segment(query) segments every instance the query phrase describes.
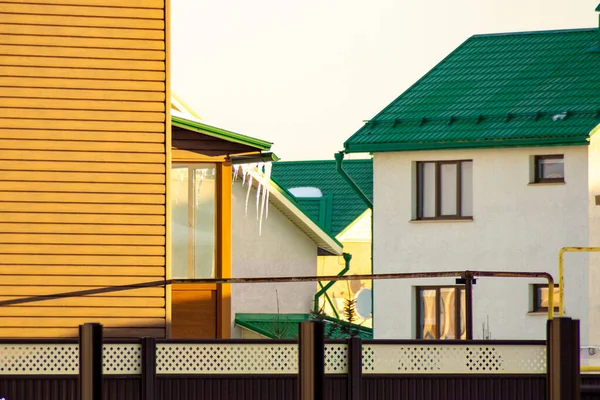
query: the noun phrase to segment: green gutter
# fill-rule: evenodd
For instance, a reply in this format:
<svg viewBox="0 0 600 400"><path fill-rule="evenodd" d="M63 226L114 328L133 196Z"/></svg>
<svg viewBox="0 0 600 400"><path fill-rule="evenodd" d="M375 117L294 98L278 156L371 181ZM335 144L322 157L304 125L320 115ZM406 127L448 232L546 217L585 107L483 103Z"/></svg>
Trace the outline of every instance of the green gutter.
<svg viewBox="0 0 600 400"><path fill-rule="evenodd" d="M345 143L345 153L378 152L412 151L427 150L462 149L495 148L530 147L559 146L566 146L589 145L589 137L577 137L538 139L512 140L486 140L469 142L465 141L450 142L392 143Z"/></svg>
<svg viewBox="0 0 600 400"><path fill-rule="evenodd" d="M322 286L321 290L316 293L314 299L314 311L317 312L319 311L318 302L319 298L337 281L330 281L324 286ZM343 253L343 257L345 261L345 267L336 275L341 276L348 272L350 268L350 262L352 255L348 253ZM339 313L338 316L339 318Z"/></svg>
<svg viewBox="0 0 600 400"><path fill-rule="evenodd" d="M180 117L172 116L172 125L184 129L197 132L228 141L237 143L252 147L261 150L270 150L272 143L260 139L254 138L215 127L195 121L191 121Z"/></svg>
<svg viewBox="0 0 600 400"><path fill-rule="evenodd" d="M338 172L352 188L359 196L367 206L368 208L372 210L373 206L372 202L369 199L356 184L342 168L342 161L344 157L344 153L340 151L334 155L336 162L337 170Z"/></svg>

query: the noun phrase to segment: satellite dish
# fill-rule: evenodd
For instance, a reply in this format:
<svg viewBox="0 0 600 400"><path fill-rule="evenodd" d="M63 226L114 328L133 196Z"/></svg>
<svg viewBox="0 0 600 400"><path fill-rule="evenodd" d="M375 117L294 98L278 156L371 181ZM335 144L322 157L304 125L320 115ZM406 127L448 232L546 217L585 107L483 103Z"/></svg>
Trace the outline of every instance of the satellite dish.
<svg viewBox="0 0 600 400"><path fill-rule="evenodd" d="M359 317L363 319L367 319L372 317L372 290L367 288L363 288L357 292L355 296L356 304L356 312Z"/></svg>

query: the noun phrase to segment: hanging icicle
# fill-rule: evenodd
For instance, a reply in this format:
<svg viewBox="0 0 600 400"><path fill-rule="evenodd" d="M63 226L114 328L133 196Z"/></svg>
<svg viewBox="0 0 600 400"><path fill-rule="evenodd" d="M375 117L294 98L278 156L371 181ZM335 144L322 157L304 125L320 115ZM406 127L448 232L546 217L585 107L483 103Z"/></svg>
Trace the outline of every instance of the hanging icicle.
<svg viewBox="0 0 600 400"><path fill-rule="evenodd" d="M249 175L248 180L248 187L245 202L245 214L247 217L248 205L249 198L251 187L252 189L252 175Z"/></svg>

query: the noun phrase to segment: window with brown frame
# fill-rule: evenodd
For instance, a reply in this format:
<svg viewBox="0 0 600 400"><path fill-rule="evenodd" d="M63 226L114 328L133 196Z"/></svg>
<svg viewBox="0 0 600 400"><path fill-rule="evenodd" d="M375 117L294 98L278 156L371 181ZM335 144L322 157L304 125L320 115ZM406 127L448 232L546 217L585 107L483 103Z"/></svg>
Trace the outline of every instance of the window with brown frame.
<svg viewBox="0 0 600 400"><path fill-rule="evenodd" d="M547 284L533 284L533 312L547 312L549 303L549 289ZM559 307L559 286L555 284L554 289L554 297L553 295L554 310L558 313Z"/></svg>
<svg viewBox="0 0 600 400"><path fill-rule="evenodd" d="M535 156L535 176L534 183L559 183L564 182L564 155L560 154L561 155L539 155Z"/></svg>
<svg viewBox="0 0 600 400"><path fill-rule="evenodd" d="M466 303L465 290L464 286L428 286L428 287L416 287L417 300L417 339L466 339L466 314L465 307Z"/></svg>
<svg viewBox="0 0 600 400"><path fill-rule="evenodd" d="M417 162L417 219L421 220L430 219L472 219L473 207L473 187L472 178L473 164L472 160L464 160L460 161L447 161Z"/></svg>

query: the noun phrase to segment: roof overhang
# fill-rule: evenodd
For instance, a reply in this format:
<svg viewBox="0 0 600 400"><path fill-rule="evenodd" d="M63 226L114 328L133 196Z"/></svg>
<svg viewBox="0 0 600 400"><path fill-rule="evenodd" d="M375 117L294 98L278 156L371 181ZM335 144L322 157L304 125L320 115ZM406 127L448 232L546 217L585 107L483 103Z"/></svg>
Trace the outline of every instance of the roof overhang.
<svg viewBox="0 0 600 400"><path fill-rule="evenodd" d="M293 199L278 185L270 179L267 180L263 175L253 171L247 171L252 177L252 187L258 188L259 183L265 186L269 192L269 202L305 234L320 248L331 254L339 256L343 254L343 247L341 243L327 233L298 207Z"/></svg>

